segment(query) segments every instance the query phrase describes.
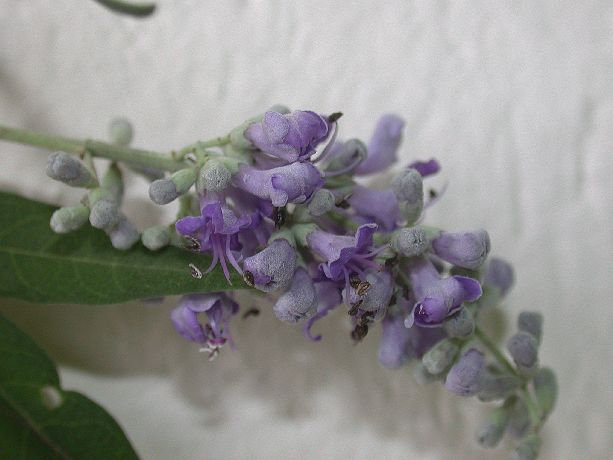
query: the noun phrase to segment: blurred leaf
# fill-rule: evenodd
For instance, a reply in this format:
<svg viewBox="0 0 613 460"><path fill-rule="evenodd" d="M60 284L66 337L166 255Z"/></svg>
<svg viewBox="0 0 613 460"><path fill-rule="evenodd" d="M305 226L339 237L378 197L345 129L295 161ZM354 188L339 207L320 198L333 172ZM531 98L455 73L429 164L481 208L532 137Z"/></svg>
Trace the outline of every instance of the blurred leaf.
<svg viewBox="0 0 613 460"><path fill-rule="evenodd" d="M152 3L137 3L127 2L120 0L94 0L113 11L131 16L144 17L150 15L155 11L156 5Z"/></svg>
<svg viewBox="0 0 613 460"><path fill-rule="evenodd" d="M42 303L105 304L189 293L217 291L246 287L239 276L234 272L232 287L225 279L221 270L214 270L200 279L191 277L188 264L192 263L201 268L209 267L210 259L202 255L173 247L169 247L157 252L151 252L138 243L129 251L121 251L113 248L105 232L87 226L69 234L60 235L53 233L49 226L50 217L57 208L0 191L0 296Z"/></svg>
<svg viewBox="0 0 613 460"><path fill-rule="evenodd" d="M53 363L41 348L7 319L0 314L0 458L15 460L78 459L97 460L119 460L138 459L137 455L119 425L102 407L77 392L64 390L60 387L59 376Z"/></svg>

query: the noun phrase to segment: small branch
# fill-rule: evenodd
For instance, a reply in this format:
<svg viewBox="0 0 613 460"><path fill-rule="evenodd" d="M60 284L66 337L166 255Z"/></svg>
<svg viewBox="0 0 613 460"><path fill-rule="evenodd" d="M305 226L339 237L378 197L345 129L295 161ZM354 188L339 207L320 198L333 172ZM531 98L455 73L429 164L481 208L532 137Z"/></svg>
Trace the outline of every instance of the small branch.
<svg viewBox="0 0 613 460"><path fill-rule="evenodd" d="M225 136L219 137L205 141L199 141L184 147L179 150L175 156L179 160L183 158L187 153L193 152L199 149L203 150L207 148L214 147L220 147L226 145L230 143L230 136Z"/></svg>
<svg viewBox="0 0 613 460"><path fill-rule="evenodd" d="M45 134L26 130L18 129L0 125L0 139L50 150L58 150L77 155L82 155L88 152L92 155L116 161L120 161L138 167L146 167L165 171L174 172L190 166L180 161L176 161L169 155L152 151L129 148L93 140L81 140Z"/></svg>

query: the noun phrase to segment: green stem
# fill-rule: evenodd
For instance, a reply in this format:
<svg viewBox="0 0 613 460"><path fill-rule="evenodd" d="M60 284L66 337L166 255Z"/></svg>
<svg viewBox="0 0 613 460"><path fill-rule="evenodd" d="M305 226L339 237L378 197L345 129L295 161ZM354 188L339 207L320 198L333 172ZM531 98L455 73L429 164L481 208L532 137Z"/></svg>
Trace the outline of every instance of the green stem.
<svg viewBox="0 0 613 460"><path fill-rule="evenodd" d="M126 163L133 166L151 168L159 170L174 172L189 167L184 162L174 160L170 155L157 152L124 147L93 140L81 140L46 134L4 126L0 124L0 138L12 142L39 147L49 150L59 150L78 155L83 155L88 152L92 155Z"/></svg>
<svg viewBox="0 0 613 460"><path fill-rule="evenodd" d="M226 145L230 143L230 135L219 137L205 141L199 141L184 147L179 150L176 154L176 159L181 159L188 153L193 152L199 149L202 150L212 147L220 147Z"/></svg>

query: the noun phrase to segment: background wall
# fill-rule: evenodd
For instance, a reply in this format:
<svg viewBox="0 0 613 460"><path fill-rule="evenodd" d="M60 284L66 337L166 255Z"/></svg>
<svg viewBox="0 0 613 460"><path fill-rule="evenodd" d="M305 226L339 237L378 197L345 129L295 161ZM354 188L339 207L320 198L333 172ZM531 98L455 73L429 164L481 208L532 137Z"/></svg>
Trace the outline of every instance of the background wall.
<svg viewBox="0 0 613 460"><path fill-rule="evenodd" d="M251 1L159 0L159 14L145 22L118 17L88 0L0 0L0 120L4 123L73 136L105 138L108 120L122 114L136 122L136 145L164 150L226 132L245 118L275 103L325 112L343 110L342 135L368 138L376 117L387 111L398 112L408 120L402 159L438 157L444 169L434 186L449 182L446 196L427 216L430 223L452 229L483 226L490 231L494 252L514 262L518 283L507 301L510 319L522 308L543 311L546 321L541 360L557 370L562 388L558 408L544 431L543 459L608 459L613 445L612 286L613 262L612 137L613 117L613 12L610 1L479 2L475 1ZM356 348L343 333L343 315L333 315L319 325L326 338L320 345L305 342L297 329L280 325L267 310L258 318L235 322L237 348L211 363L174 333L167 316L174 298L161 305L130 304L105 308L41 307L4 302L1 310L21 324L61 362L65 385L84 391L114 412L145 459L246 458L504 458L505 448L490 453L476 447L472 437L485 407L447 394L439 387L420 388L406 372L383 370L376 362L376 333ZM45 153L1 142L0 188L58 204L74 203L80 194L53 183L44 176ZM134 177L126 207L141 226L163 220L161 210L147 200L145 183Z"/></svg>

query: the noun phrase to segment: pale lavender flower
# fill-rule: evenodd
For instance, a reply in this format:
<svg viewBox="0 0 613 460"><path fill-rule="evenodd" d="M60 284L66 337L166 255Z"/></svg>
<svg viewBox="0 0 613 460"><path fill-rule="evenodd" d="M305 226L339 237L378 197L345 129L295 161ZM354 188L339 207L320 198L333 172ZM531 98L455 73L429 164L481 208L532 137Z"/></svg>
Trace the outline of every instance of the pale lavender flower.
<svg viewBox="0 0 613 460"><path fill-rule="evenodd" d="M396 368L400 367L410 358L411 348L411 329L405 328L403 315L388 315L382 322L382 330L378 353L378 359L381 364L388 368Z"/></svg>
<svg viewBox="0 0 613 460"><path fill-rule="evenodd" d="M286 239L280 238L274 240L264 249L258 253L245 259L243 263L243 273L245 281L250 285L265 292L271 292L286 286L291 282L296 267L297 257L295 250Z"/></svg>
<svg viewBox="0 0 613 460"><path fill-rule="evenodd" d="M280 296L273 308L275 315L282 321L293 324L307 319L315 314L317 310L317 296L314 284L307 271L300 266L295 272L289 289L284 294Z"/></svg>
<svg viewBox="0 0 613 460"><path fill-rule="evenodd" d="M317 299L317 310L316 314L309 318L303 326L303 333L305 337L313 341L321 341L322 335L312 336L311 329L314 323L327 315L332 310L342 303L342 299L340 291L336 283L327 281L322 281L315 284L316 295Z"/></svg>
<svg viewBox="0 0 613 460"><path fill-rule="evenodd" d="M496 288L499 292L500 297L504 297L513 285L514 281L514 274L512 266L505 261L499 258L492 257L488 262L482 284Z"/></svg>
<svg viewBox="0 0 613 460"><path fill-rule="evenodd" d="M445 388L449 391L460 396L472 396L476 394L481 390L486 370L485 367L485 358L483 353L473 348L467 351L459 360L456 364L452 366L446 377L445 384Z"/></svg>
<svg viewBox="0 0 613 460"><path fill-rule="evenodd" d="M368 153L367 157L356 169L357 174L370 174L384 170L393 164L397 159L396 153L402 138L402 133L405 123L399 116L392 114L388 114L381 117L378 121L368 146Z"/></svg>
<svg viewBox="0 0 613 460"><path fill-rule="evenodd" d="M432 241L432 247L435 254L442 259L456 266L474 270L480 267L485 261L490 250L490 241L488 233L484 230L474 230L476 231L454 232L447 232L443 231L439 236Z"/></svg>
<svg viewBox="0 0 613 460"><path fill-rule="evenodd" d="M288 163L308 159L313 153L317 145L326 139L329 132L329 124L322 116L310 111L295 111L288 114L283 114L271 111L266 113L261 121L251 124L244 132L245 137L257 148L270 155L282 159Z"/></svg>
<svg viewBox="0 0 613 460"><path fill-rule="evenodd" d="M353 188L350 197L346 200L356 212L358 221L364 223L376 223L382 231L390 232L395 229L400 218L398 204L395 194L391 189L373 189L357 185Z"/></svg>

